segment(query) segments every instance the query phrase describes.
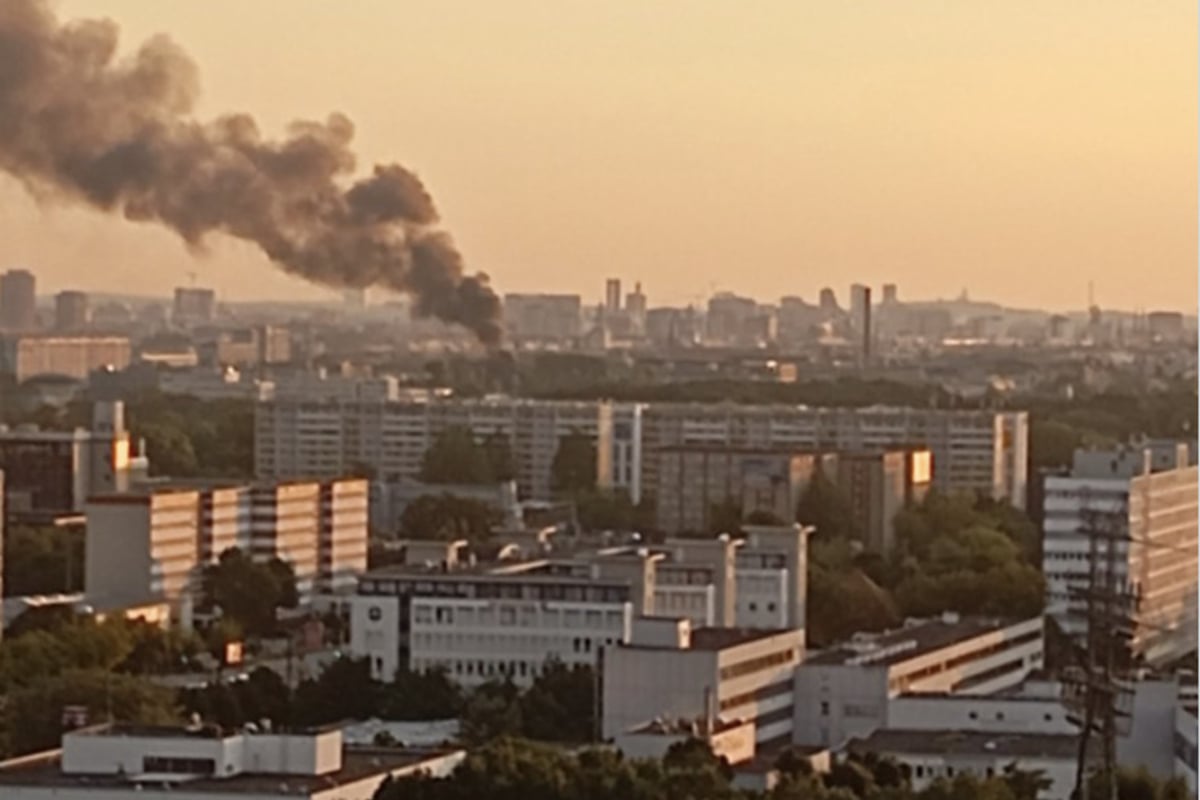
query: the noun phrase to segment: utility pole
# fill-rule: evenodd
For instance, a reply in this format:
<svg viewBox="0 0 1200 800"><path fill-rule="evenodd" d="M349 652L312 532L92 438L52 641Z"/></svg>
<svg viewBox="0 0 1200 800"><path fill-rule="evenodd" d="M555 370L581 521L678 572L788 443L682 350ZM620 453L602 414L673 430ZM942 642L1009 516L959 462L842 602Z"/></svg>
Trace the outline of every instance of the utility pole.
<svg viewBox="0 0 1200 800"><path fill-rule="evenodd" d="M1118 543L1129 543L1127 506L1123 500L1103 509L1094 508L1086 489L1082 498L1083 533L1088 537L1088 578L1086 586L1072 593L1083 600L1084 609L1081 615L1086 625L1086 638L1080 666L1067 671L1064 680L1067 705L1073 719L1081 727L1077 758L1075 799L1089 799L1089 779L1092 774L1105 781L1103 797L1107 800L1117 799L1116 760L1116 738L1129 719L1127 706L1132 694L1125 675L1129 660L1125 656L1132 625L1130 614L1132 607L1131 596L1118 573L1119 561ZM1095 754L1099 756L1099 765L1093 764ZM1099 746L1094 746L1095 737L1099 737Z"/></svg>

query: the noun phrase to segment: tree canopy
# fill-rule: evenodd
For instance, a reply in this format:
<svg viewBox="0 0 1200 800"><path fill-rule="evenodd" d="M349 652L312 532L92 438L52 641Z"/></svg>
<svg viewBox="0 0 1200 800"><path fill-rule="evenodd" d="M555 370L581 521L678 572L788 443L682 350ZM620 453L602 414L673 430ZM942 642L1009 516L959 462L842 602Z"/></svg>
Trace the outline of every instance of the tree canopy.
<svg viewBox="0 0 1200 800"><path fill-rule="evenodd" d="M218 562L207 567L204 573L204 595L206 603L220 609L224 617L236 622L245 634L261 636L272 632L276 629L277 609L295 607L298 600L294 573L290 565L276 557L266 563L255 562L236 546L221 553Z"/></svg>
<svg viewBox="0 0 1200 800"><path fill-rule="evenodd" d="M564 496L592 490L597 486L597 454L595 442L585 434L578 432L573 432L560 439L551 466L551 489Z"/></svg>
<svg viewBox="0 0 1200 800"><path fill-rule="evenodd" d="M444 430L430 446L423 457L420 478L425 483L440 484L482 485L511 479L516 475L509 438L498 433L491 434L480 444L469 429L454 425Z"/></svg>

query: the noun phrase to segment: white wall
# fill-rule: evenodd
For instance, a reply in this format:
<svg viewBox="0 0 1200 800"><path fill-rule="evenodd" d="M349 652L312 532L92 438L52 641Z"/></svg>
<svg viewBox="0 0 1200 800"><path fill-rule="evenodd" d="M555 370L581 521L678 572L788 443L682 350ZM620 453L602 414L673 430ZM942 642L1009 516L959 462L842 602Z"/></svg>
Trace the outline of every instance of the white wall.
<svg viewBox="0 0 1200 800"><path fill-rule="evenodd" d="M868 735L885 724L888 711L888 683L887 668L883 666L804 665L796 669L794 739L797 744L840 748L848 739Z"/></svg>
<svg viewBox="0 0 1200 800"><path fill-rule="evenodd" d="M399 658L400 628L400 601L398 597L380 596L354 596L350 601L350 653L356 657L366 657L370 658L372 678L389 682L401 666Z"/></svg>
<svg viewBox="0 0 1200 800"><path fill-rule="evenodd" d="M718 682L716 652L710 651L616 647L605 650L603 662L602 734L605 739L613 739L619 734L649 722L658 717L693 719L705 715L706 690L712 694L714 706Z"/></svg>
<svg viewBox="0 0 1200 800"><path fill-rule="evenodd" d="M1065 708L1057 698L991 697L944 695L907 695L893 698L888 705L886 727L893 729L922 730L971 730L1005 732L1072 733L1078 728L1067 720Z"/></svg>

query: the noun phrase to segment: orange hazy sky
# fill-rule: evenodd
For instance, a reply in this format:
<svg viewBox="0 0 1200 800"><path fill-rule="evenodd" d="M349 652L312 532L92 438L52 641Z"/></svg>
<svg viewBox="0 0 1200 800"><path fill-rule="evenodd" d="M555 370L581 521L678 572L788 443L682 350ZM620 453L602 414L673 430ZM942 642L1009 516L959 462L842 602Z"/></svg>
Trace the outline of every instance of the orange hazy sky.
<svg viewBox="0 0 1200 800"><path fill-rule="evenodd" d="M718 288L770 300L834 286L843 300L849 283L897 282L903 299L949 297L961 291L1015 305L1081 308L1091 279L1101 306L1195 309L1197 268L1197 7L1194 0L1008 0L757 0L425 0L206 0L199 2L60 0L62 16L109 16L121 25L126 49L158 31L171 35L199 62L204 88L201 116L245 109L276 133L289 119L344 111L356 121L363 170L376 161L401 161L424 178L472 267L489 273L498 291L569 291L598 299L605 276L642 281L652 304L694 302ZM11 180L0 177L0 265L28 265L47 292L68 287L164 294L194 273L229 299L329 297L278 272L247 245L220 240L209 257L196 260L169 233L89 212L35 206Z"/></svg>

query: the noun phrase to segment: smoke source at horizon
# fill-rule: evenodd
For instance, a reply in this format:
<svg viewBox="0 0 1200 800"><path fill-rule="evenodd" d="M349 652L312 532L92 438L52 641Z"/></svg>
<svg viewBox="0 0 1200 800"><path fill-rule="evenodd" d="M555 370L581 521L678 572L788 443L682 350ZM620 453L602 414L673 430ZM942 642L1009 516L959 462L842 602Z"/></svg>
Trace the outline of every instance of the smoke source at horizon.
<svg viewBox="0 0 1200 800"><path fill-rule="evenodd" d="M448 234L437 227L439 219L433 200L418 177L400 164L378 165L370 176L352 180L357 161L350 147L355 127L347 117L334 113L324 122L294 121L281 141L263 138L252 115L236 113L202 123L192 115L200 91L197 66L177 45L162 35L145 41L128 59L116 59L119 29L111 20L58 21L46 0L1 0L0 5L0 168L16 177L37 199L77 202L134 220L159 223L178 233L193 251L202 252L208 235L222 233L255 243L271 261L290 273L322 285L349 288L380 287L411 295L414 314L463 325L487 345L498 344L502 335L500 302L483 273L466 274L462 257Z"/></svg>

